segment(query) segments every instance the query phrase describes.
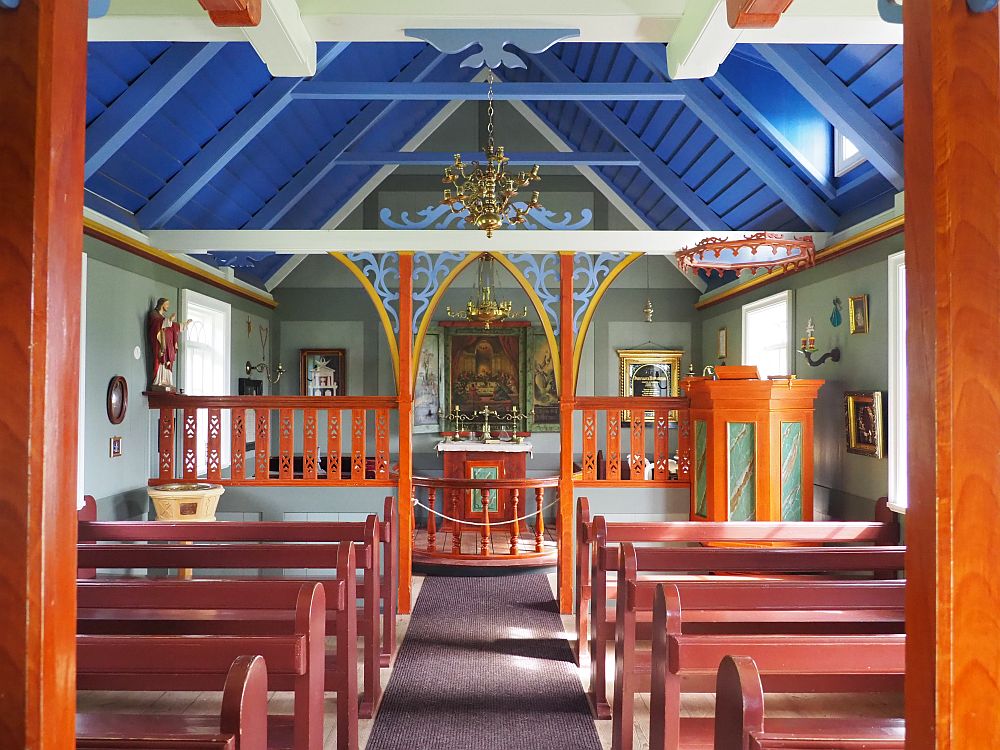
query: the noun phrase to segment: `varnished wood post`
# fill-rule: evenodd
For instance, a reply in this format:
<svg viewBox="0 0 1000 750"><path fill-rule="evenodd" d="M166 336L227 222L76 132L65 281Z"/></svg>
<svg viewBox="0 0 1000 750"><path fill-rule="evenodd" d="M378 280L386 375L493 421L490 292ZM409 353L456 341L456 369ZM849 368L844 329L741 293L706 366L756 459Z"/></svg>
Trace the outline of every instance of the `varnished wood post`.
<svg viewBox="0 0 1000 750"><path fill-rule="evenodd" d="M461 524L456 520L452 520L452 527L453 531L452 536L452 554L461 554L461 539L462 533ZM452 491L451 500L451 515L453 519L459 519L459 513L460 491L456 489Z"/></svg>
<svg viewBox="0 0 1000 750"><path fill-rule="evenodd" d="M412 303L413 281L413 252L399 252L399 273L400 285L398 349L399 355L399 368L397 376L399 447L399 479L398 498L410 498L413 492L412 481L413 366L413 307ZM405 538L401 535L399 547L399 588L398 605L400 614L407 614L411 612L412 554L413 548L412 539ZM407 528L414 526L413 516L414 508L408 503L400 503L400 525Z"/></svg>
<svg viewBox="0 0 1000 750"><path fill-rule="evenodd" d="M480 529L481 535L480 552L483 556L490 554L490 519L489 514L490 490L484 488L481 492L482 516Z"/></svg>
<svg viewBox="0 0 1000 750"><path fill-rule="evenodd" d="M515 487L512 491L511 505L512 503L512 516L513 520L511 526L510 555L518 555L518 544L520 531L519 526L519 496L520 490Z"/></svg>
<svg viewBox="0 0 1000 750"><path fill-rule="evenodd" d="M540 487L535 489L536 508L535 515L535 552L539 553L543 551L544 519L543 513L544 495L544 488Z"/></svg>
<svg viewBox="0 0 1000 750"><path fill-rule="evenodd" d="M574 253L569 251L560 252L560 329L559 333L560 385L559 392L560 404L561 450L557 517L558 559L558 597L561 614L572 613L573 599L573 480L573 416L575 392L573 309L573 287Z"/></svg>
<svg viewBox="0 0 1000 750"><path fill-rule="evenodd" d="M436 551L436 520L434 516L434 512L436 497L436 489L431 486L428 490L428 509L429 507L426 529L427 534L426 549L429 553Z"/></svg>
<svg viewBox="0 0 1000 750"><path fill-rule="evenodd" d="M0 188L4 203L0 218L0 333L4 354L4 406L0 416L0 594L0 748L60 749L74 747L75 683L76 535L79 327L81 278L87 3L58 0L21 0L19 8L0 10Z"/></svg>
<svg viewBox="0 0 1000 750"><path fill-rule="evenodd" d="M925 0L904 3L906 238L908 397L908 473L906 631L906 716L908 749L1000 747L1000 642L997 638L1000 584L996 571L1000 560L1000 474L996 453L1000 440L1000 324L1000 28L997 11L972 13L964 1Z"/></svg>

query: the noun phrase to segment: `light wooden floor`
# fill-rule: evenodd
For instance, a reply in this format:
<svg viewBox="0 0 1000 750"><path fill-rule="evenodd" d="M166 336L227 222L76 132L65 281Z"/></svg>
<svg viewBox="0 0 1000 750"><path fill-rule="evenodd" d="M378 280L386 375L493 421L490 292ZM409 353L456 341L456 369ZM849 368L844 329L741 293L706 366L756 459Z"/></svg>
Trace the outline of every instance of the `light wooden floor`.
<svg viewBox="0 0 1000 750"><path fill-rule="evenodd" d="M88 691L79 693L78 706L81 711L110 711L135 713L218 714L222 693L212 692L195 693L167 692L135 693ZM888 717L902 716L902 695L827 695L785 694L768 696L768 714L772 716L822 715L842 715ZM634 746L636 750L648 750L647 730L649 721L648 695L639 695L635 702ZM714 711L714 697L709 694L688 694L682 699L682 716L712 716ZM326 700L325 750L335 750L335 695ZM276 712L290 713L292 708L292 693L272 691L268 705ZM611 749L611 721L596 722L603 748ZM370 734L373 720L361 720L359 729L360 747L364 748ZM575 639L573 615L563 615L566 638ZM401 643L408 625L409 616L399 616L396 639ZM424 578L416 575L413 580L415 600ZM381 674L383 689L387 684L391 670L385 669ZM581 681L587 686L590 677L585 670L580 670ZM609 655L609 676L613 679L614 670L613 655ZM549 579L555 593L555 574L549 574ZM608 695L613 694L613 685L609 684ZM502 739L498 738L498 747L503 747Z"/></svg>
<svg viewBox="0 0 1000 750"><path fill-rule="evenodd" d="M496 529L490 533L490 553L499 557L508 556L510 547L510 532L503 529ZM481 546L481 536L478 531L468 530L461 533L461 550L464 555L479 554ZM523 552L534 552L535 534L533 527L527 531L522 527L519 537L518 548ZM543 532L543 545L546 551L550 552L555 562L558 545L553 529L545 528ZM453 541L451 533L444 534L439 531L436 536L435 548L440 552L450 553ZM423 551L427 549L427 529L417 529L414 545L415 550Z"/></svg>

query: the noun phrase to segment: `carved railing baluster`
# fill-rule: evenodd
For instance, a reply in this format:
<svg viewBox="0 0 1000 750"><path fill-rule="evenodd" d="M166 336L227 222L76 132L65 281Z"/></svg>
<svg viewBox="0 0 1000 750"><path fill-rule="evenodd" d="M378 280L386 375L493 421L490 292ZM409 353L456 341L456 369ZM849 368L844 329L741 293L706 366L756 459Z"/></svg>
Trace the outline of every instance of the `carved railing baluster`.
<svg viewBox="0 0 1000 750"><path fill-rule="evenodd" d="M515 487L512 491L511 506L512 504L512 516L513 520L511 526L510 555L518 555L519 529L519 489Z"/></svg>
<svg viewBox="0 0 1000 750"><path fill-rule="evenodd" d="M426 528L427 532L427 550L432 552L436 550L436 521L434 513L436 498L436 488L428 488L428 501L427 505L429 509Z"/></svg>
<svg viewBox="0 0 1000 750"><path fill-rule="evenodd" d="M491 539L490 528L489 505L490 499L490 489L481 489L481 497L482 509L480 554L487 557L490 553L490 543Z"/></svg>
<svg viewBox="0 0 1000 750"><path fill-rule="evenodd" d="M453 554L461 554L461 540L462 532L460 523L457 520L453 520L452 549ZM451 500L451 515L453 519L459 518L460 496L460 491L456 489L452 491Z"/></svg>
<svg viewBox="0 0 1000 750"><path fill-rule="evenodd" d="M543 552L544 520L543 514L544 498L544 487L536 487L535 492L536 507L535 514L535 552L539 553Z"/></svg>

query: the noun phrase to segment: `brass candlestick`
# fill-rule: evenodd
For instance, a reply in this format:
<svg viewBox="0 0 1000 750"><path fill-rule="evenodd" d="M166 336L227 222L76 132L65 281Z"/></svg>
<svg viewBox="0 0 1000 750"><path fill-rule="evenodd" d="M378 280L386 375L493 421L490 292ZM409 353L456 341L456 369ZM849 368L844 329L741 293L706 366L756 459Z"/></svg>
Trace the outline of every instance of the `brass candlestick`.
<svg viewBox="0 0 1000 750"><path fill-rule="evenodd" d="M459 436L463 429L463 424L473 420L476 414L469 416L462 413L459 406L456 405L450 413L446 416L446 420L454 424L454 435L449 439L453 442L460 442Z"/></svg>
<svg viewBox="0 0 1000 750"><path fill-rule="evenodd" d="M499 412L492 410L488 405L478 412L474 413L474 416L483 416L482 439L484 443L499 443L500 441L492 437L490 425L490 416L499 417Z"/></svg>
<svg viewBox="0 0 1000 750"><path fill-rule="evenodd" d="M534 418L534 409L526 413L519 411L518 407L514 404L510 413L500 418L500 421L510 422L512 426L512 442L519 444L523 442L523 437L514 433L519 432L522 421L526 432L528 420Z"/></svg>

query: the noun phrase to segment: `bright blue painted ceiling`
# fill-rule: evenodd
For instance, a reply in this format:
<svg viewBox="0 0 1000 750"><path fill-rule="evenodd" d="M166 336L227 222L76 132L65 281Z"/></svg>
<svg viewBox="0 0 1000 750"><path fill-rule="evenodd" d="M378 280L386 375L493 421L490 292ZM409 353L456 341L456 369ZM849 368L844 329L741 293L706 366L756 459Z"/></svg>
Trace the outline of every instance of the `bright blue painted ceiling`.
<svg viewBox="0 0 1000 750"><path fill-rule="evenodd" d="M272 79L249 44L91 43L88 64L88 202L97 210L140 229L320 228L377 173L379 166L337 165L344 151L397 152L442 109L444 101L321 101L291 98L297 80ZM596 174L654 229L837 230L891 206L895 189L869 162L837 179L832 171L833 126L755 48L741 44L711 80L675 82L689 97L683 101L532 101L526 103L576 153L632 151L642 167L595 167ZM505 80L525 82L557 81L568 87L585 87L588 82L645 83L665 81L661 45L563 43L538 56L527 55L527 70L500 71ZM808 46L862 120L873 116L892 138L903 138L901 47L868 45ZM347 45L320 45L318 81L468 82L476 72L459 66L462 55L442 56L423 43L354 43ZM277 255L240 271L241 277L262 285L284 261Z"/></svg>

